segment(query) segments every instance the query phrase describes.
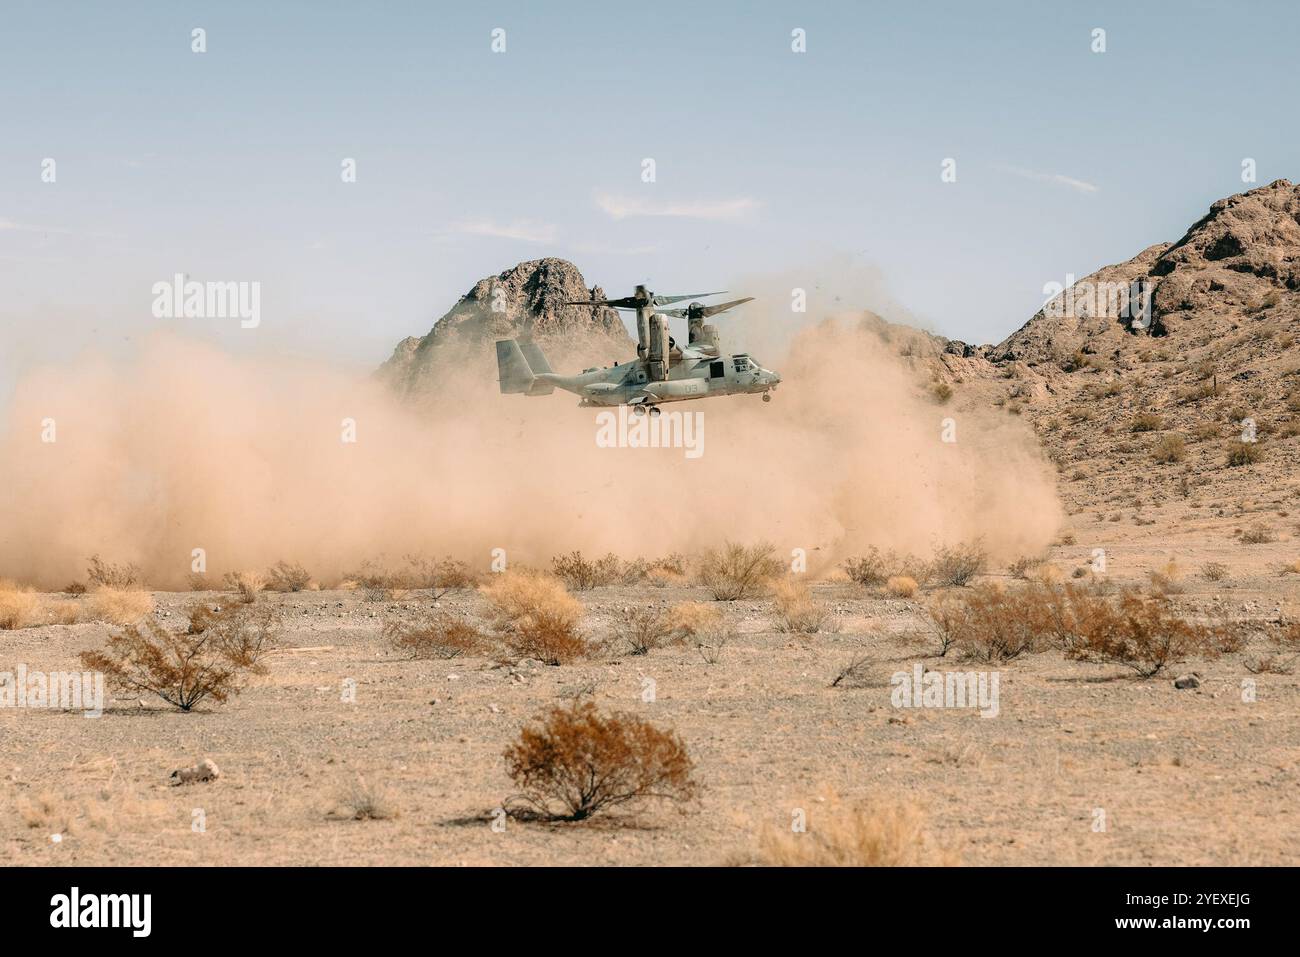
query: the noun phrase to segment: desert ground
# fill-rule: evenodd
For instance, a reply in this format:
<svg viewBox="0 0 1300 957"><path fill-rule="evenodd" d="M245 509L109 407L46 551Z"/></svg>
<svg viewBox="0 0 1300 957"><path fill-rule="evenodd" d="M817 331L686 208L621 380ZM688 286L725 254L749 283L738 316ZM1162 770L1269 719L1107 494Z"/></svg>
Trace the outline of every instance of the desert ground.
<svg viewBox="0 0 1300 957"><path fill-rule="evenodd" d="M429 610L431 595L414 591L393 599L354 589L259 595L284 616L282 648L270 657L269 671L228 702L181 713L156 699L114 696L100 719L49 710L0 709L5 782L0 834L9 861L20 864L718 865L763 862L762 834L788 829L797 808L815 833L822 809L859 800L905 801L924 812L926 840L950 863L1002 865L1061 864L1286 864L1300 854L1300 820L1293 800L1300 771L1300 676L1249 671L1259 638L1231 654L1182 662L1148 680L1118 666L1075 661L1049 650L1002 663L1000 713L891 706L889 676L918 662L931 669L991 668L938 657L924 608L936 590L901 599L843 580L811 589L836 624L809 636L777 632L770 597L715 603L736 633L717 655L674 644L634 656L616 640L625 608L712 599L702 587L683 583L599 587L581 592L583 633L610 643L590 658L559 666L468 656L447 660L412 660L397 655L380 634L385 618ZM501 753L528 720L545 708L578 698L593 700L602 711L630 711L679 734L694 761L701 794L688 806L637 803L579 822L495 821L492 813L513 790ZM1275 542L1242 545L1234 535L1239 517L1195 521L1180 513L1142 526L1081 515L1047 559L1066 578L1104 547L1110 579L1137 585L1175 559L1171 600L1189 617L1214 609L1242 622L1273 622L1300 597L1294 518L1275 510L1259 516L1281 532ZM6 658L47 670L78 670L77 652L102 644L111 626L81 622L5 632ZM175 626L195 601L230 602L228 593L154 593L159 620ZM478 621L486 600L472 589L443 595L438 606ZM168 775L207 757L222 770L217 780L172 787ZM831 684L847 662L869 658L856 681ZM1198 569L1216 561L1228 569L1221 581L1208 581ZM1178 689L1174 679L1197 674L1200 687ZM359 787L375 816L356 815ZM1011 581L992 567L980 581ZM355 701L342 700L348 678L355 681ZM1254 700L1243 700L1243 680L1255 683ZM645 678L654 681L653 701L644 700Z"/></svg>
<svg viewBox="0 0 1300 957"><path fill-rule="evenodd" d="M150 611L174 635L196 634L192 607L263 609L279 618L278 643L238 694L181 712L153 694L118 690L100 718L51 708L0 707L0 843L19 864L775 864L806 863L1282 865L1300 855L1296 794L1300 757L1300 396L1300 187L1281 180L1214 203L1183 237L1087 276L998 345L972 346L859 312L807 326L793 340L776 402L711 406L709 454L697 462L611 453L592 444L587 425L522 396L496 396L490 338L530 330L558 354L584 332L592 362L631 347L612 309L570 303L605 296L562 259L533 260L481 281L423 337L403 340L380 372L403 413L288 375L187 348L148 351L136 375L83 375L71 367L21 390L2 464L10 472L0 546L0 668L66 673ZM544 714L588 708L671 734L689 757L691 785L564 822L521 813L506 751ZM523 536L539 567L579 546L593 559L618 542L719 542L741 530L779 539L764 586L721 601L694 552L675 570L572 583L555 598L583 652L547 662L516 647L523 619L505 622L488 566L484 534ZM311 567L413 548L437 540L474 574L444 595L407 583L389 587ZM996 716L970 707L897 707L895 676L975 671L999 686ZM847 559L876 543L908 555L960 543L987 559L959 578L930 575L856 575ZM292 556L308 563L297 586L260 591L242 571L175 591L195 540L241 569ZM709 641L680 630L638 655L628 617L689 603L714 609ZM95 550L140 566L128 595L79 586L51 594ZM456 657L416 656L392 638L420 622L455 622L465 638ZM68 407L58 445L36 437L51 393ZM331 410L359 407L363 444L340 444ZM173 786L172 773L207 760L220 776ZM955 645L943 647L945 609L968 609ZM1128 667L1137 644L1166 658L1160 669ZM810 542L808 568L785 568L787 547ZM791 588L816 614L791 624ZM508 291L509 315L487 308L496 288ZM986 654L1009 634L1017 653Z"/></svg>

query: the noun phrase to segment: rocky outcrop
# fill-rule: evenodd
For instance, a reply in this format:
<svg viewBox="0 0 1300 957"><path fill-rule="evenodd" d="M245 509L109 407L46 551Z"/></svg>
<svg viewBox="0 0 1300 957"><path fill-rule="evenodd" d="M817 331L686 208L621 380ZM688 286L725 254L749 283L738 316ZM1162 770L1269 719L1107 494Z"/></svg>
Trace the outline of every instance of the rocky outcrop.
<svg viewBox="0 0 1300 957"><path fill-rule="evenodd" d="M1103 268L1076 283L988 353L994 361L1025 361L1028 365L1068 362L1075 353L1115 356L1150 347L1149 338L1176 335L1189 323L1211 332L1216 320L1265 313L1279 308L1291 310L1300 304L1300 188L1283 179L1266 186L1222 199L1177 242L1152 246L1127 262ZM1126 292L1136 283L1145 284L1151 295L1149 323L1134 323Z"/></svg>
<svg viewBox="0 0 1300 957"><path fill-rule="evenodd" d="M563 259L548 258L520 263L502 273L478 281L423 337L409 337L399 342L392 356L380 367L379 376L403 393L428 391L437 377L442 359L463 359L480 364L492 354L492 342L497 338L528 336L555 347L554 361L574 348L585 355L591 352L628 357L635 347L616 310L609 307L564 305L568 301L606 299L600 286L589 287L575 265Z"/></svg>

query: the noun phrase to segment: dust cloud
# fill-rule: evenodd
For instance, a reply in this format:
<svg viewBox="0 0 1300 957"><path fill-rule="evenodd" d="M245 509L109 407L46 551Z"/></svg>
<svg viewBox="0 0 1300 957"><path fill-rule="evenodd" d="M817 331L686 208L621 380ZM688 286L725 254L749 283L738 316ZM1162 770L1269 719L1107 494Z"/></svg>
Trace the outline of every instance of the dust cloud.
<svg viewBox="0 0 1300 957"><path fill-rule="evenodd" d="M168 332L143 339L129 358L80 358L24 373L13 392L0 437L0 576L53 588L83 577L87 555L138 564L156 587L182 587L190 571L193 549L205 550L208 575L299 560L324 583L378 556L451 555L486 569L492 548L505 548L510 561L547 565L551 556L571 550L652 557L738 541L770 540L783 555L805 548L812 573L823 573L870 545L927 553L935 546L982 539L995 559L1036 552L1047 546L1061 519L1053 478L1027 425L997 410L960 400L941 407L873 324L856 314L785 330L785 354L758 357L784 377L770 404L750 395L668 405L668 412L703 413L703 455L689 459L681 448L605 448L597 445L597 409L577 408L577 397L558 391L546 398L498 395L491 343L467 362L442 364L428 403L401 403L382 383L313 361L230 354L216 345ZM777 348L768 308L746 319L755 337ZM738 325L724 332L724 352L745 348ZM565 352L550 344L552 366L576 372ZM941 441L947 416L957 441Z"/></svg>

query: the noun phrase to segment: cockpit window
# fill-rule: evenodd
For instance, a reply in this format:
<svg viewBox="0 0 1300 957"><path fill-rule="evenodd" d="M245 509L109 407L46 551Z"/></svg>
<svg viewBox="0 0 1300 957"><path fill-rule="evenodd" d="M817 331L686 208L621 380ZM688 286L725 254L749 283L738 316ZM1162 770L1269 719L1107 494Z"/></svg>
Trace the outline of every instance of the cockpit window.
<svg viewBox="0 0 1300 957"><path fill-rule="evenodd" d="M739 373L756 370L758 366L747 356L736 356L734 359L734 370Z"/></svg>

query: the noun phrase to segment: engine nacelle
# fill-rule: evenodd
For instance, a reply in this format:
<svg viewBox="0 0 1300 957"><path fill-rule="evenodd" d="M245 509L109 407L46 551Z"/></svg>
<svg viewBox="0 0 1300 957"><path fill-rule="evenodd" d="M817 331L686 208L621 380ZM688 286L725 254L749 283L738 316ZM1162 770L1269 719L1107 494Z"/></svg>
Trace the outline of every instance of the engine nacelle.
<svg viewBox="0 0 1300 957"><path fill-rule="evenodd" d="M649 378L653 381L664 381L667 377L670 346L669 338L668 317L660 314L649 315L649 341L646 359L649 367Z"/></svg>

